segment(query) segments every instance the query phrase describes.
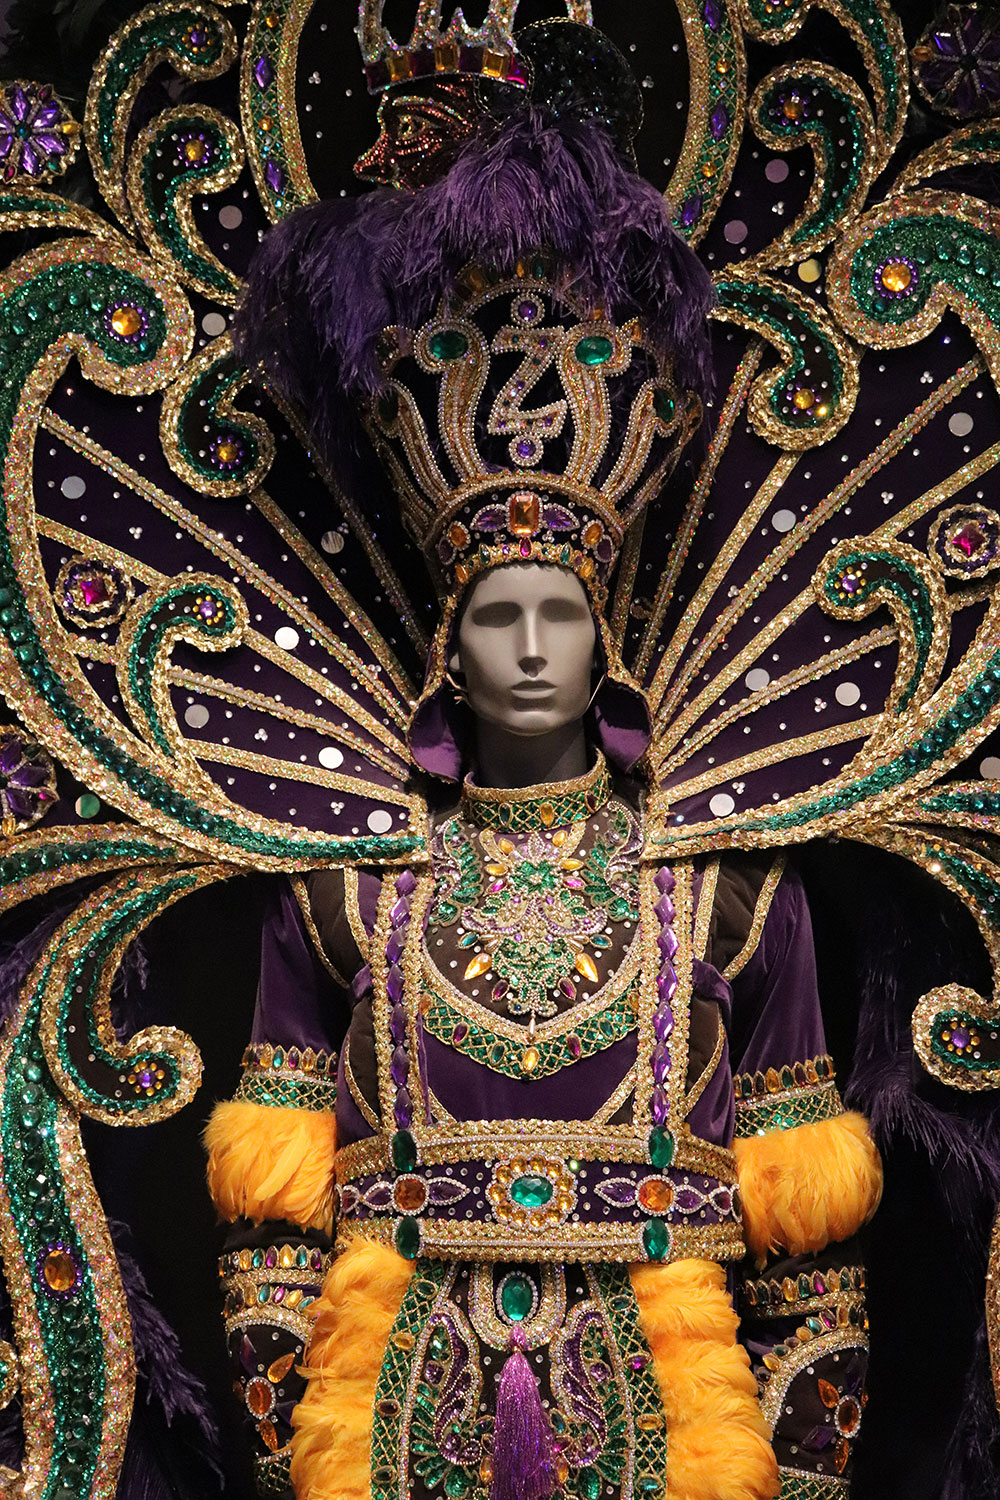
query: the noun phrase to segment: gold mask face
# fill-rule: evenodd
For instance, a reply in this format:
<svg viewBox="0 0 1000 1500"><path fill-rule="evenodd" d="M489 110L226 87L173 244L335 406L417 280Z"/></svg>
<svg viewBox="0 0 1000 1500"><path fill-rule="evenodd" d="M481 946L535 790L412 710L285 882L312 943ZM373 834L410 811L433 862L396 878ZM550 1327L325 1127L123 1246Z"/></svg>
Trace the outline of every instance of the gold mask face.
<svg viewBox="0 0 1000 1500"><path fill-rule="evenodd" d="M387 186L413 190L427 186L447 170L461 145L473 133L480 110L472 79L450 78L446 80L429 80L421 92L409 91L384 97L379 108L379 135L374 145L357 160L354 173L364 180Z"/></svg>

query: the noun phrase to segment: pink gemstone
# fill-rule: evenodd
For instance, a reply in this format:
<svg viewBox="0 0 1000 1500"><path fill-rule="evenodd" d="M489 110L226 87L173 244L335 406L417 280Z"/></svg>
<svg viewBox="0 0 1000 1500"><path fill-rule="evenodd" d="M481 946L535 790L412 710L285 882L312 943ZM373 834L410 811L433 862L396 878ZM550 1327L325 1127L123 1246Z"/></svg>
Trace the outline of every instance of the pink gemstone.
<svg viewBox="0 0 1000 1500"><path fill-rule="evenodd" d="M982 548L987 540L986 534L976 521L968 521L955 532L952 539L954 545L970 558Z"/></svg>
<svg viewBox="0 0 1000 1500"><path fill-rule="evenodd" d="M108 602L110 596L105 579L98 574L79 576L76 582L85 603L90 607Z"/></svg>

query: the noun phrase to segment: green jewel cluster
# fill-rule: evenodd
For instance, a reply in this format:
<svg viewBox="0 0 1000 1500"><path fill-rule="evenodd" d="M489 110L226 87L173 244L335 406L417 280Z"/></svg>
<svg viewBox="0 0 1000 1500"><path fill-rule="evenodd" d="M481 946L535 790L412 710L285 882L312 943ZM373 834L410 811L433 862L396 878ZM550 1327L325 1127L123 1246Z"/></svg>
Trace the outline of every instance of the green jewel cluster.
<svg viewBox="0 0 1000 1500"><path fill-rule="evenodd" d="M442 839L446 866L439 875L433 908L432 921L434 925L447 926L455 922L463 908L474 903L481 894L483 887L482 871L472 842L464 836L458 820L453 820L443 830Z"/></svg>
<svg viewBox="0 0 1000 1500"><path fill-rule="evenodd" d="M387 1343L376 1389L371 1442L371 1480L372 1500L397 1500L399 1489L399 1472L403 1447L403 1422L416 1345L429 1320L435 1303L443 1288L448 1268L444 1263L422 1259L416 1264Z"/></svg>
<svg viewBox="0 0 1000 1500"><path fill-rule="evenodd" d="M597 1053L630 1034L636 1024L636 1013L632 999L634 985L599 1013L551 1037L542 1038L536 1035L531 1041L531 1068L527 1069L524 1060L528 1039L514 1040L467 1019L461 1011L436 993L430 1009L423 1018L423 1024L430 1034L489 1070L513 1078L523 1078L529 1070L532 1080L549 1076L574 1063Z"/></svg>
<svg viewBox="0 0 1000 1500"><path fill-rule="evenodd" d="M123 1067L121 1059L108 1052L97 1029L94 1000L104 966L117 944L143 928L172 898L196 885L194 873L183 873L165 881L152 891L145 891L114 905L106 921L91 937L68 972L60 997L56 1033L60 1062L84 1098L105 1111L122 1117L135 1115L150 1105L174 1097L182 1079L179 1065L172 1056L148 1050L129 1056L127 1077L136 1080L127 1091L119 1082ZM86 1077L80 1070L70 1046L70 1025L87 1028L87 1052L94 1060ZM60 930L60 951L73 944L85 921L78 914ZM54 952L45 968L39 989L43 989L59 954ZM105 1088L98 1087L95 1078L103 1075Z"/></svg>
<svg viewBox="0 0 1000 1500"><path fill-rule="evenodd" d="M902 327L924 311L932 297L946 287L957 293L994 325L1000 322L1000 244L994 234L947 212L914 212L873 229L856 250L851 263L850 282L851 296L866 318L890 328ZM909 278L902 290L891 292L882 276L894 265L905 265L902 279Z"/></svg>
<svg viewBox="0 0 1000 1500"><path fill-rule="evenodd" d="M792 430L810 430L825 425L835 418L845 386L844 368L836 346L817 320L807 316L796 302L784 296L776 285L737 278L728 279L724 272L716 282L716 289L721 307L754 324L772 343L782 358L783 370L773 386L768 403L773 419ZM806 389L815 395L822 390L822 400L816 399L808 406L798 406L793 397ZM805 347L811 344L810 365L806 364Z"/></svg>
<svg viewBox="0 0 1000 1500"><path fill-rule="evenodd" d="M855 550L838 555L835 565L827 572L823 586L825 598L839 610L866 610L875 595L890 593L897 598L909 614L917 658L914 670L900 697L899 709L906 708L919 684L927 664L933 639L934 607L926 584L918 571L892 552L877 550Z"/></svg>
<svg viewBox="0 0 1000 1500"><path fill-rule="evenodd" d="M782 140L789 148L807 141L817 150L822 160L817 179L821 186L820 198L813 212L806 216L792 237L791 244L802 244L835 229L858 187L866 150L864 126L855 102L847 92L837 88L825 77L786 69L760 97L757 119L766 132ZM793 117L787 110L789 92L803 101L808 112L804 117Z"/></svg>
<svg viewBox="0 0 1000 1500"><path fill-rule="evenodd" d="M178 850L147 842L140 837L81 840L68 839L60 843L49 843L18 849L0 859L0 885L7 887L45 873L53 874L80 865L79 876L88 873L86 866L96 864L122 865L126 864L170 862L178 857Z"/></svg>
<svg viewBox="0 0 1000 1500"><path fill-rule="evenodd" d="M31 1282L43 1348L31 1352L44 1358L49 1384L48 1414L53 1434L53 1456L44 1500L76 1500L89 1493L100 1445L109 1378L105 1363L94 1282L67 1201L58 1148L59 1095L49 1075L37 1031L39 1007L32 1005L10 1050L0 1113L4 1181L12 1223Z"/></svg>
<svg viewBox="0 0 1000 1500"><path fill-rule="evenodd" d="M203 583L182 584L163 593L153 593L150 608L143 612L141 599L136 607L138 622L129 644L127 666L130 689L143 714L157 744L169 755L173 756L173 748L161 722L153 694L154 670L172 628L182 620L186 633L195 634L209 641L220 639L232 631L237 621L237 613L230 595L225 591Z"/></svg>
<svg viewBox="0 0 1000 1500"><path fill-rule="evenodd" d="M182 117L174 116L151 135L142 164L141 187L145 208L159 236L185 274L203 286L225 294L238 293L240 283L238 278L201 253L186 235L178 207L181 189L192 190L205 178L213 178L233 163L232 146L215 119L193 110ZM200 157L187 158L178 148L177 137L200 148Z"/></svg>
<svg viewBox="0 0 1000 1500"><path fill-rule="evenodd" d="M734 1134L735 1138L744 1139L782 1129L792 1129L801 1125L819 1123L836 1117L843 1113L843 1106L836 1088L798 1089L792 1098L778 1101L765 1097L741 1104L737 1112Z"/></svg>
<svg viewBox="0 0 1000 1500"><path fill-rule="evenodd" d="M249 481L250 475L259 483L264 471L258 476L256 472L261 460L261 445L250 427L220 413L221 406L246 378L245 372L232 355L226 354L210 364L190 387L182 403L174 435L183 459L206 480ZM200 451L204 446L204 424L211 423L209 457L203 457Z"/></svg>
<svg viewBox="0 0 1000 1500"><path fill-rule="evenodd" d="M59 338L71 332L94 344L107 359L123 368L149 361L161 347L166 334L164 309L153 289L139 277L98 261L60 266L43 272L10 293L0 309L0 356L8 373L0 386L0 459L6 456L23 389L36 365ZM188 828L253 856L316 861L326 856L374 859L412 852L421 845L416 835L403 834L322 840L286 838L256 829L242 819L211 813L134 759L113 737L95 726L83 708L72 699L49 663L43 643L14 569L4 512L0 519L0 626L29 682L31 691L48 705L70 732L103 766L152 806ZM144 308L149 327L133 341L116 338L106 325L109 310L124 304Z"/></svg>
<svg viewBox="0 0 1000 1500"><path fill-rule="evenodd" d="M630 1414L630 1445L634 1454L634 1493L649 1500L662 1495L667 1462L667 1438L662 1399L650 1349L642 1330L639 1312L627 1265L597 1264L592 1270L628 1385ZM584 1495L581 1500L595 1500L591 1495ZM610 1380L603 1389L614 1384Z"/></svg>
<svg viewBox="0 0 1000 1500"><path fill-rule="evenodd" d="M137 77L142 77L157 56L168 57L184 67L206 68L218 63L224 51L224 33L203 10L193 6L164 4L158 7L159 13L135 28L126 31L105 73L96 102L97 146L105 167L110 166L117 141L119 107Z"/></svg>
<svg viewBox="0 0 1000 1500"><path fill-rule="evenodd" d="M705 103L693 116L701 128L690 173L686 180L670 182L670 201L678 206L673 218L674 227L687 239L699 239L711 222L728 184L731 158L743 127L743 112L740 101L742 58L731 16L731 6L722 0L704 0L689 23L685 16L685 24L698 28L694 45L704 52L704 62L699 69L705 85Z"/></svg>

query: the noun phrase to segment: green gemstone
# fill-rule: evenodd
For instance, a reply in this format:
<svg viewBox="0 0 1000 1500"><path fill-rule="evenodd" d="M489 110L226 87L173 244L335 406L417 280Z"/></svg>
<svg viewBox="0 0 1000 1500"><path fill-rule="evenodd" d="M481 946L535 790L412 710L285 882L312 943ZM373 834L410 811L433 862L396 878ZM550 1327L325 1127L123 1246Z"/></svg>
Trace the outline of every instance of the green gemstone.
<svg viewBox="0 0 1000 1500"><path fill-rule="evenodd" d="M393 1135L391 1146L392 1159L394 1167L397 1172L411 1172L417 1164L416 1144L410 1132L405 1130L400 1130Z"/></svg>
<svg viewBox="0 0 1000 1500"><path fill-rule="evenodd" d="M396 1248L400 1255L409 1260L415 1259L419 1251L420 1243L420 1230L418 1221L411 1218L403 1218L398 1221L395 1231L395 1242Z"/></svg>
<svg viewBox="0 0 1000 1500"><path fill-rule="evenodd" d="M468 1492L471 1482L469 1475L463 1469L456 1467L451 1467L448 1472L444 1484L445 1493L454 1500L458 1500Z"/></svg>
<svg viewBox="0 0 1000 1500"><path fill-rule="evenodd" d="M672 1134L665 1127L657 1126L652 1129L649 1138L649 1148L650 1160L653 1166L662 1171L670 1166L674 1157L676 1141Z"/></svg>
<svg viewBox="0 0 1000 1500"><path fill-rule="evenodd" d="M534 1288L532 1283L526 1276L513 1274L505 1278L500 1293L500 1301L503 1314L512 1322L520 1322L530 1315L535 1301Z"/></svg>
<svg viewBox="0 0 1000 1500"><path fill-rule="evenodd" d="M601 1476L596 1468L587 1467L580 1470L578 1477L578 1487L580 1495L586 1500L598 1500L601 1489Z"/></svg>
<svg viewBox="0 0 1000 1500"><path fill-rule="evenodd" d="M664 1221L659 1219L651 1219L644 1225L642 1236L643 1247L649 1259L654 1260L661 1260L665 1259L670 1249L671 1237L670 1229Z"/></svg>
<svg viewBox="0 0 1000 1500"><path fill-rule="evenodd" d="M530 1174L516 1177L511 1184L509 1191L511 1199L516 1203L526 1208L539 1208L548 1203L552 1197L554 1191L552 1183L544 1177Z"/></svg>
<svg viewBox="0 0 1000 1500"><path fill-rule="evenodd" d="M646 1475L641 1477L637 1480L636 1487L636 1492L643 1494L652 1494L662 1492L663 1486L662 1481L654 1475Z"/></svg>
<svg viewBox="0 0 1000 1500"><path fill-rule="evenodd" d="M662 421L668 422L673 418L676 408L676 403L673 397L666 391L661 389L656 391L653 398L653 405L655 413Z"/></svg>
<svg viewBox="0 0 1000 1500"><path fill-rule="evenodd" d="M614 347L610 339L603 336L590 336L582 339L576 344L575 353L579 362L588 366L596 366L607 362L611 357L614 351Z"/></svg>
<svg viewBox="0 0 1000 1500"><path fill-rule="evenodd" d="M433 358L447 361L455 360L461 357L467 352L469 346L468 337L458 330L452 329L438 332L431 337L428 343L428 348Z"/></svg>

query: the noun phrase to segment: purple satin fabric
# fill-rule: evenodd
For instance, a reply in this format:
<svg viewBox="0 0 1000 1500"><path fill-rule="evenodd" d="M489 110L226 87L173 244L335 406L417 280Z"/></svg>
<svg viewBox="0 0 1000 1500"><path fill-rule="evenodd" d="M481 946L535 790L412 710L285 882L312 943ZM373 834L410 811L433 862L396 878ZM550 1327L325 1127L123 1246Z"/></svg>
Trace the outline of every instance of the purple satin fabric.
<svg viewBox="0 0 1000 1500"><path fill-rule="evenodd" d="M289 884L283 884L277 893L262 934L261 972L251 1041L325 1051L339 1051L349 1023L350 1007L346 997L338 990L318 956L304 924L299 905Z"/></svg>

